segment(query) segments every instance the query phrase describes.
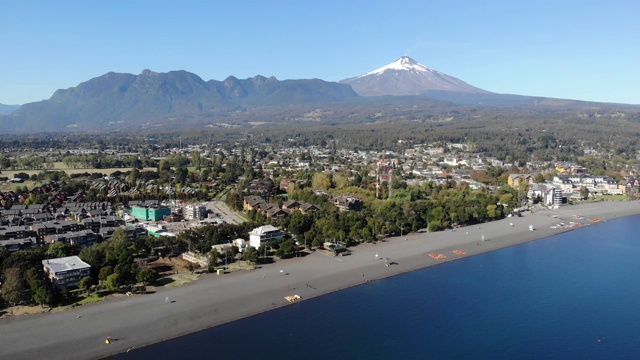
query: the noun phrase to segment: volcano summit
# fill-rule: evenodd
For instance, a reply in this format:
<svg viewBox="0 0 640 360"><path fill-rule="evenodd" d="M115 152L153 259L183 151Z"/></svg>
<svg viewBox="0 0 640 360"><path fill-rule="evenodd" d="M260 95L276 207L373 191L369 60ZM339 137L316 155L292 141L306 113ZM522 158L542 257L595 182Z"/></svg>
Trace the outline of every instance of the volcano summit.
<svg viewBox="0 0 640 360"><path fill-rule="evenodd" d="M488 94L489 92L472 86L461 80L429 68L419 63L407 56L403 56L394 62L359 76L339 81L341 83L350 85L359 96L375 96L392 95L396 96L415 95L422 95L430 91L442 91L463 93Z"/></svg>

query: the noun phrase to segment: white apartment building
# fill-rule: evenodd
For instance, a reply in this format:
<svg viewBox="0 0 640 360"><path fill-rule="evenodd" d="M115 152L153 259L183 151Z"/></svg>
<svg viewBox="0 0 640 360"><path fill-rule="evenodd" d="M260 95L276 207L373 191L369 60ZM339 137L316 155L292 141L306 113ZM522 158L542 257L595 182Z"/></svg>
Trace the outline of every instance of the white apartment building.
<svg viewBox="0 0 640 360"><path fill-rule="evenodd" d="M190 204L184 207L183 216L186 220L200 220L205 218L207 213L207 209L204 205L200 204Z"/></svg>

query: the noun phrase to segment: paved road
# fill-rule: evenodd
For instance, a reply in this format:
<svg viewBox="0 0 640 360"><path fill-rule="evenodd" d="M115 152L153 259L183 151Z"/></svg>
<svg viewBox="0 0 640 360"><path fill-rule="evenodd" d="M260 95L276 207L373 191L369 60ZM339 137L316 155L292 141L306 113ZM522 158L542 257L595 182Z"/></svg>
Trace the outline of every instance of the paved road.
<svg viewBox="0 0 640 360"><path fill-rule="evenodd" d="M223 201L213 200L214 201L204 202L205 206L209 209L220 215L223 221L230 224L239 224L245 222L245 219L239 215L233 210L228 207Z"/></svg>

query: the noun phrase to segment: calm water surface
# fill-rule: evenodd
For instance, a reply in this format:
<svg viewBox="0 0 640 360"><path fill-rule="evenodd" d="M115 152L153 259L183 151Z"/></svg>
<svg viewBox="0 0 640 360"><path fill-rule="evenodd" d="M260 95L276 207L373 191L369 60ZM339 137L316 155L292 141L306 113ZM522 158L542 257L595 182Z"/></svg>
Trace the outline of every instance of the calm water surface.
<svg viewBox="0 0 640 360"><path fill-rule="evenodd" d="M178 359L183 358L230 359L249 358L272 359L607 359L640 359L640 217L636 216L607 222L548 238L370 283L313 299L117 356L116 359Z"/></svg>

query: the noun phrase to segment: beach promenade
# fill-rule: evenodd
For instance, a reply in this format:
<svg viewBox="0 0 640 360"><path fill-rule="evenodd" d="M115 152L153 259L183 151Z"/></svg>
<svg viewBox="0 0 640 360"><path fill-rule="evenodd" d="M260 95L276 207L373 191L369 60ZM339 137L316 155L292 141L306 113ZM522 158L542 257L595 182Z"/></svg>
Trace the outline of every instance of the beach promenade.
<svg viewBox="0 0 640 360"><path fill-rule="evenodd" d="M375 244L362 244L353 248L350 256L336 257L317 251L304 257L280 261L252 271L232 273L220 276L206 275L197 281L180 287L162 288L153 294L117 298L111 297L100 303L83 306L61 312L11 317L0 320L0 359L87 359L104 357L190 333L290 304L283 298L288 295L299 294L303 300L349 287L449 261L553 235L579 227L598 226L597 222L592 220L606 221L621 217L640 214L640 202L606 202L562 207L556 210L545 210L493 222L434 233L415 233L400 237L386 239ZM111 344L104 344L108 334L113 340ZM572 228L567 225L572 221L577 225Z"/></svg>

